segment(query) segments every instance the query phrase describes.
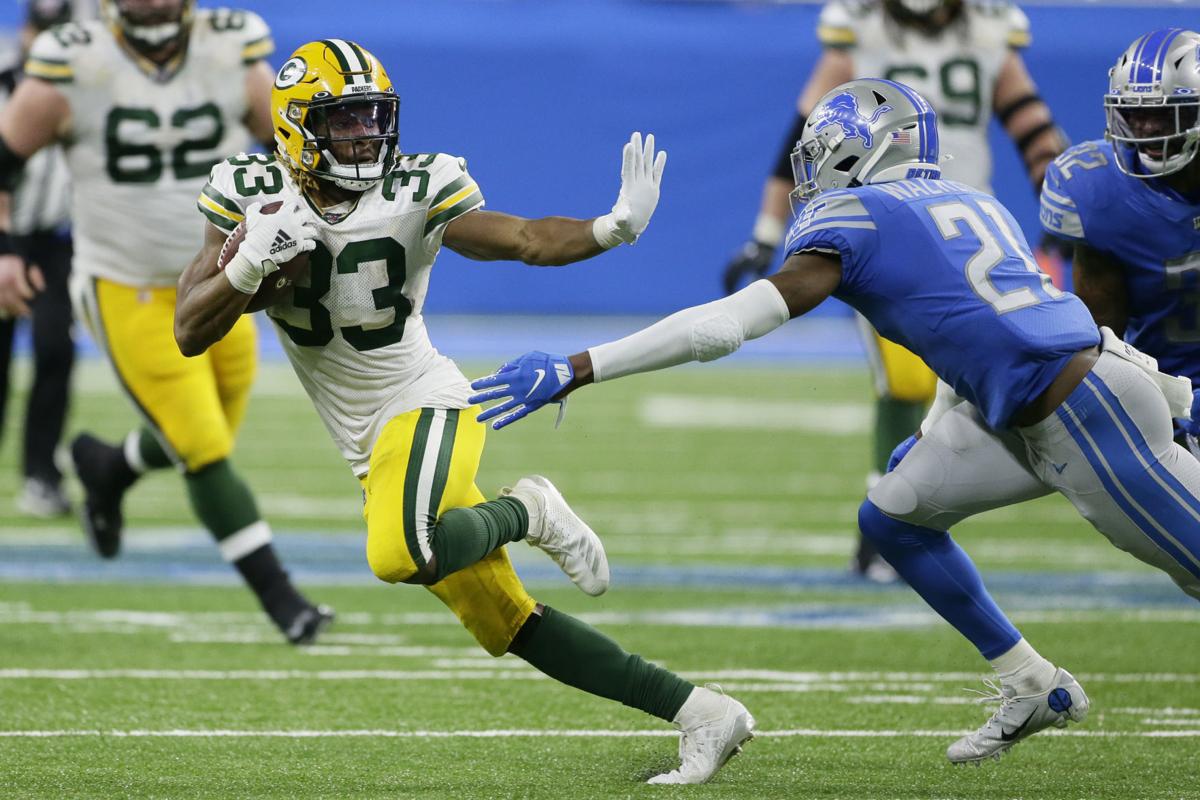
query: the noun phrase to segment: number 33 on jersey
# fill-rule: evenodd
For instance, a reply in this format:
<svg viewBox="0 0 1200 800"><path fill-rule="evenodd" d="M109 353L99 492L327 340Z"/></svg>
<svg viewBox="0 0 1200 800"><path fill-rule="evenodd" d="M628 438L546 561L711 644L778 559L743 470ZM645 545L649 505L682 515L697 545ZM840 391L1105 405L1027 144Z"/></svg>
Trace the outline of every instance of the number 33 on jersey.
<svg viewBox="0 0 1200 800"><path fill-rule="evenodd" d="M462 159L443 154L402 155L397 168L358 197L357 201L320 212L310 205L318 229L317 246L310 255L310 275L297 280L292 294L266 311L280 330L284 348L314 402L353 465L369 454L369 437L362 436L374 417L387 419L387 408L444 391L452 395L442 399L465 406L466 382L451 361L438 354L429 342L421 313L433 264L447 223L484 205L484 198ZM233 230L251 203L277 201L309 203L274 156L242 154L216 165L197 202L208 221L225 231Z"/></svg>
<svg viewBox="0 0 1200 800"><path fill-rule="evenodd" d="M484 204L482 194L465 169L465 160L441 154L402 156L399 167L351 204L320 212L310 205L319 233L307 281L299 279L292 297L267 311L293 344L303 347L327 347L337 340L362 353L402 342L407 325L420 325L420 311L428 286L428 277L447 222ZM232 230L251 203L276 200L308 202L272 155L242 154L215 166L197 204L209 221L226 231Z"/></svg>

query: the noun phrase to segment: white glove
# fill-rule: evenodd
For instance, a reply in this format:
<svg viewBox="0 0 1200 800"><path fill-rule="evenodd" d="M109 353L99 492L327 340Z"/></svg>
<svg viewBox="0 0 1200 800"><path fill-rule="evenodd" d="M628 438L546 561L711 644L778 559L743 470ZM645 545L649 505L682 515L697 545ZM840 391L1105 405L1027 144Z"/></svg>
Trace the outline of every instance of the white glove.
<svg viewBox="0 0 1200 800"><path fill-rule="evenodd" d="M315 249L317 232L308 209L299 202L289 202L272 214L261 213L262 202L251 204L246 210L245 220L246 234L236 254L226 266L224 272L231 285L239 292L253 295L258 289L264 277L276 271L280 266L302 253Z"/></svg>
<svg viewBox="0 0 1200 800"><path fill-rule="evenodd" d="M655 139L653 134L647 134L644 146L640 132L634 132L623 150L622 181L618 198L610 213L597 218L593 221L593 234L597 242L607 249L622 243L634 243L647 227L659 200L659 187L667 156L665 151L654 152Z"/></svg>

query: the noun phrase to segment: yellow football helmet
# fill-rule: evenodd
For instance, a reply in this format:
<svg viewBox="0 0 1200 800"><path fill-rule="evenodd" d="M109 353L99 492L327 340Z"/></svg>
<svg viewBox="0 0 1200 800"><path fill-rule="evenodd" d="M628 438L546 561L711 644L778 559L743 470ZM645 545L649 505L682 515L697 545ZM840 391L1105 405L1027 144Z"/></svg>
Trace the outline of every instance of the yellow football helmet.
<svg viewBox="0 0 1200 800"><path fill-rule="evenodd" d="M140 0L101 0L100 5L101 14L114 33L122 37L135 47L145 50L157 50L173 40L182 38L188 34L195 11L195 0L180 0L173 6L162 6Z"/></svg>
<svg viewBox="0 0 1200 800"><path fill-rule="evenodd" d="M391 172L398 158L398 99L386 72L373 55L353 42L339 39L328 39L306 43L297 49L277 72L271 99L277 158L290 169L302 187L311 178L321 178L347 190L364 191Z"/></svg>

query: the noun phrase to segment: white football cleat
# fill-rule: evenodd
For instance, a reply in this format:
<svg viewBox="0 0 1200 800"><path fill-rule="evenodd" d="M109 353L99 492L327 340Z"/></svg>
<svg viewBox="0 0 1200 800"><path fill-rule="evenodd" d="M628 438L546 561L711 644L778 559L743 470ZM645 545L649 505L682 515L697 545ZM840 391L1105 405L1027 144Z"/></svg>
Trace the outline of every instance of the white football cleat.
<svg viewBox="0 0 1200 800"><path fill-rule="evenodd" d="M648 784L698 784L707 782L731 757L739 753L742 745L752 738L756 723L753 717L743 704L723 694L705 687L696 687L676 716L675 724L681 731L679 750L681 764L679 768L650 778Z"/></svg>
<svg viewBox="0 0 1200 800"><path fill-rule="evenodd" d="M571 509L555 486L545 477L535 475L520 479L512 489L503 489L502 494L518 499L528 509L529 527L524 541L545 551L583 592L592 596L603 594L609 586L610 572L607 557L602 543L597 535Z"/></svg>
<svg viewBox="0 0 1200 800"><path fill-rule="evenodd" d="M947 756L952 763L977 763L989 758L999 759L1001 755L1018 742L1050 726L1065 728L1069 722L1084 722L1091 704L1083 689L1069 672L1059 667L1049 688L1035 694L1018 697L1010 687L1002 687L997 694L986 696L985 700L999 699L1001 706L981 728L949 745ZM996 689L995 683L984 680L992 689Z"/></svg>

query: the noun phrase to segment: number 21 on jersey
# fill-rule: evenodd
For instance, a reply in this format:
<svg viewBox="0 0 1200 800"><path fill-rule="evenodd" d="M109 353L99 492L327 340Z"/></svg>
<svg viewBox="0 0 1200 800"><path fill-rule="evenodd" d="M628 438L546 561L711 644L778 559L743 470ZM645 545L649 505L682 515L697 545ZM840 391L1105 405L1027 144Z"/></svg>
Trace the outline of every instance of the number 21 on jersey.
<svg viewBox="0 0 1200 800"><path fill-rule="evenodd" d="M994 201L975 199L970 202L963 200L932 204L926 208L944 240L951 241L969 232L979 243L979 247L968 259L964 267L967 280L974 292L1000 315L1035 305L1046 299L1052 300L1062 296L1064 292L1054 287L1049 276L1041 272L1029 253L1019 242L1003 212ZM1031 275L1024 278L1010 273L994 277L993 270L1006 260L1014 257L1020 259ZM959 224L965 224L967 232Z"/></svg>

